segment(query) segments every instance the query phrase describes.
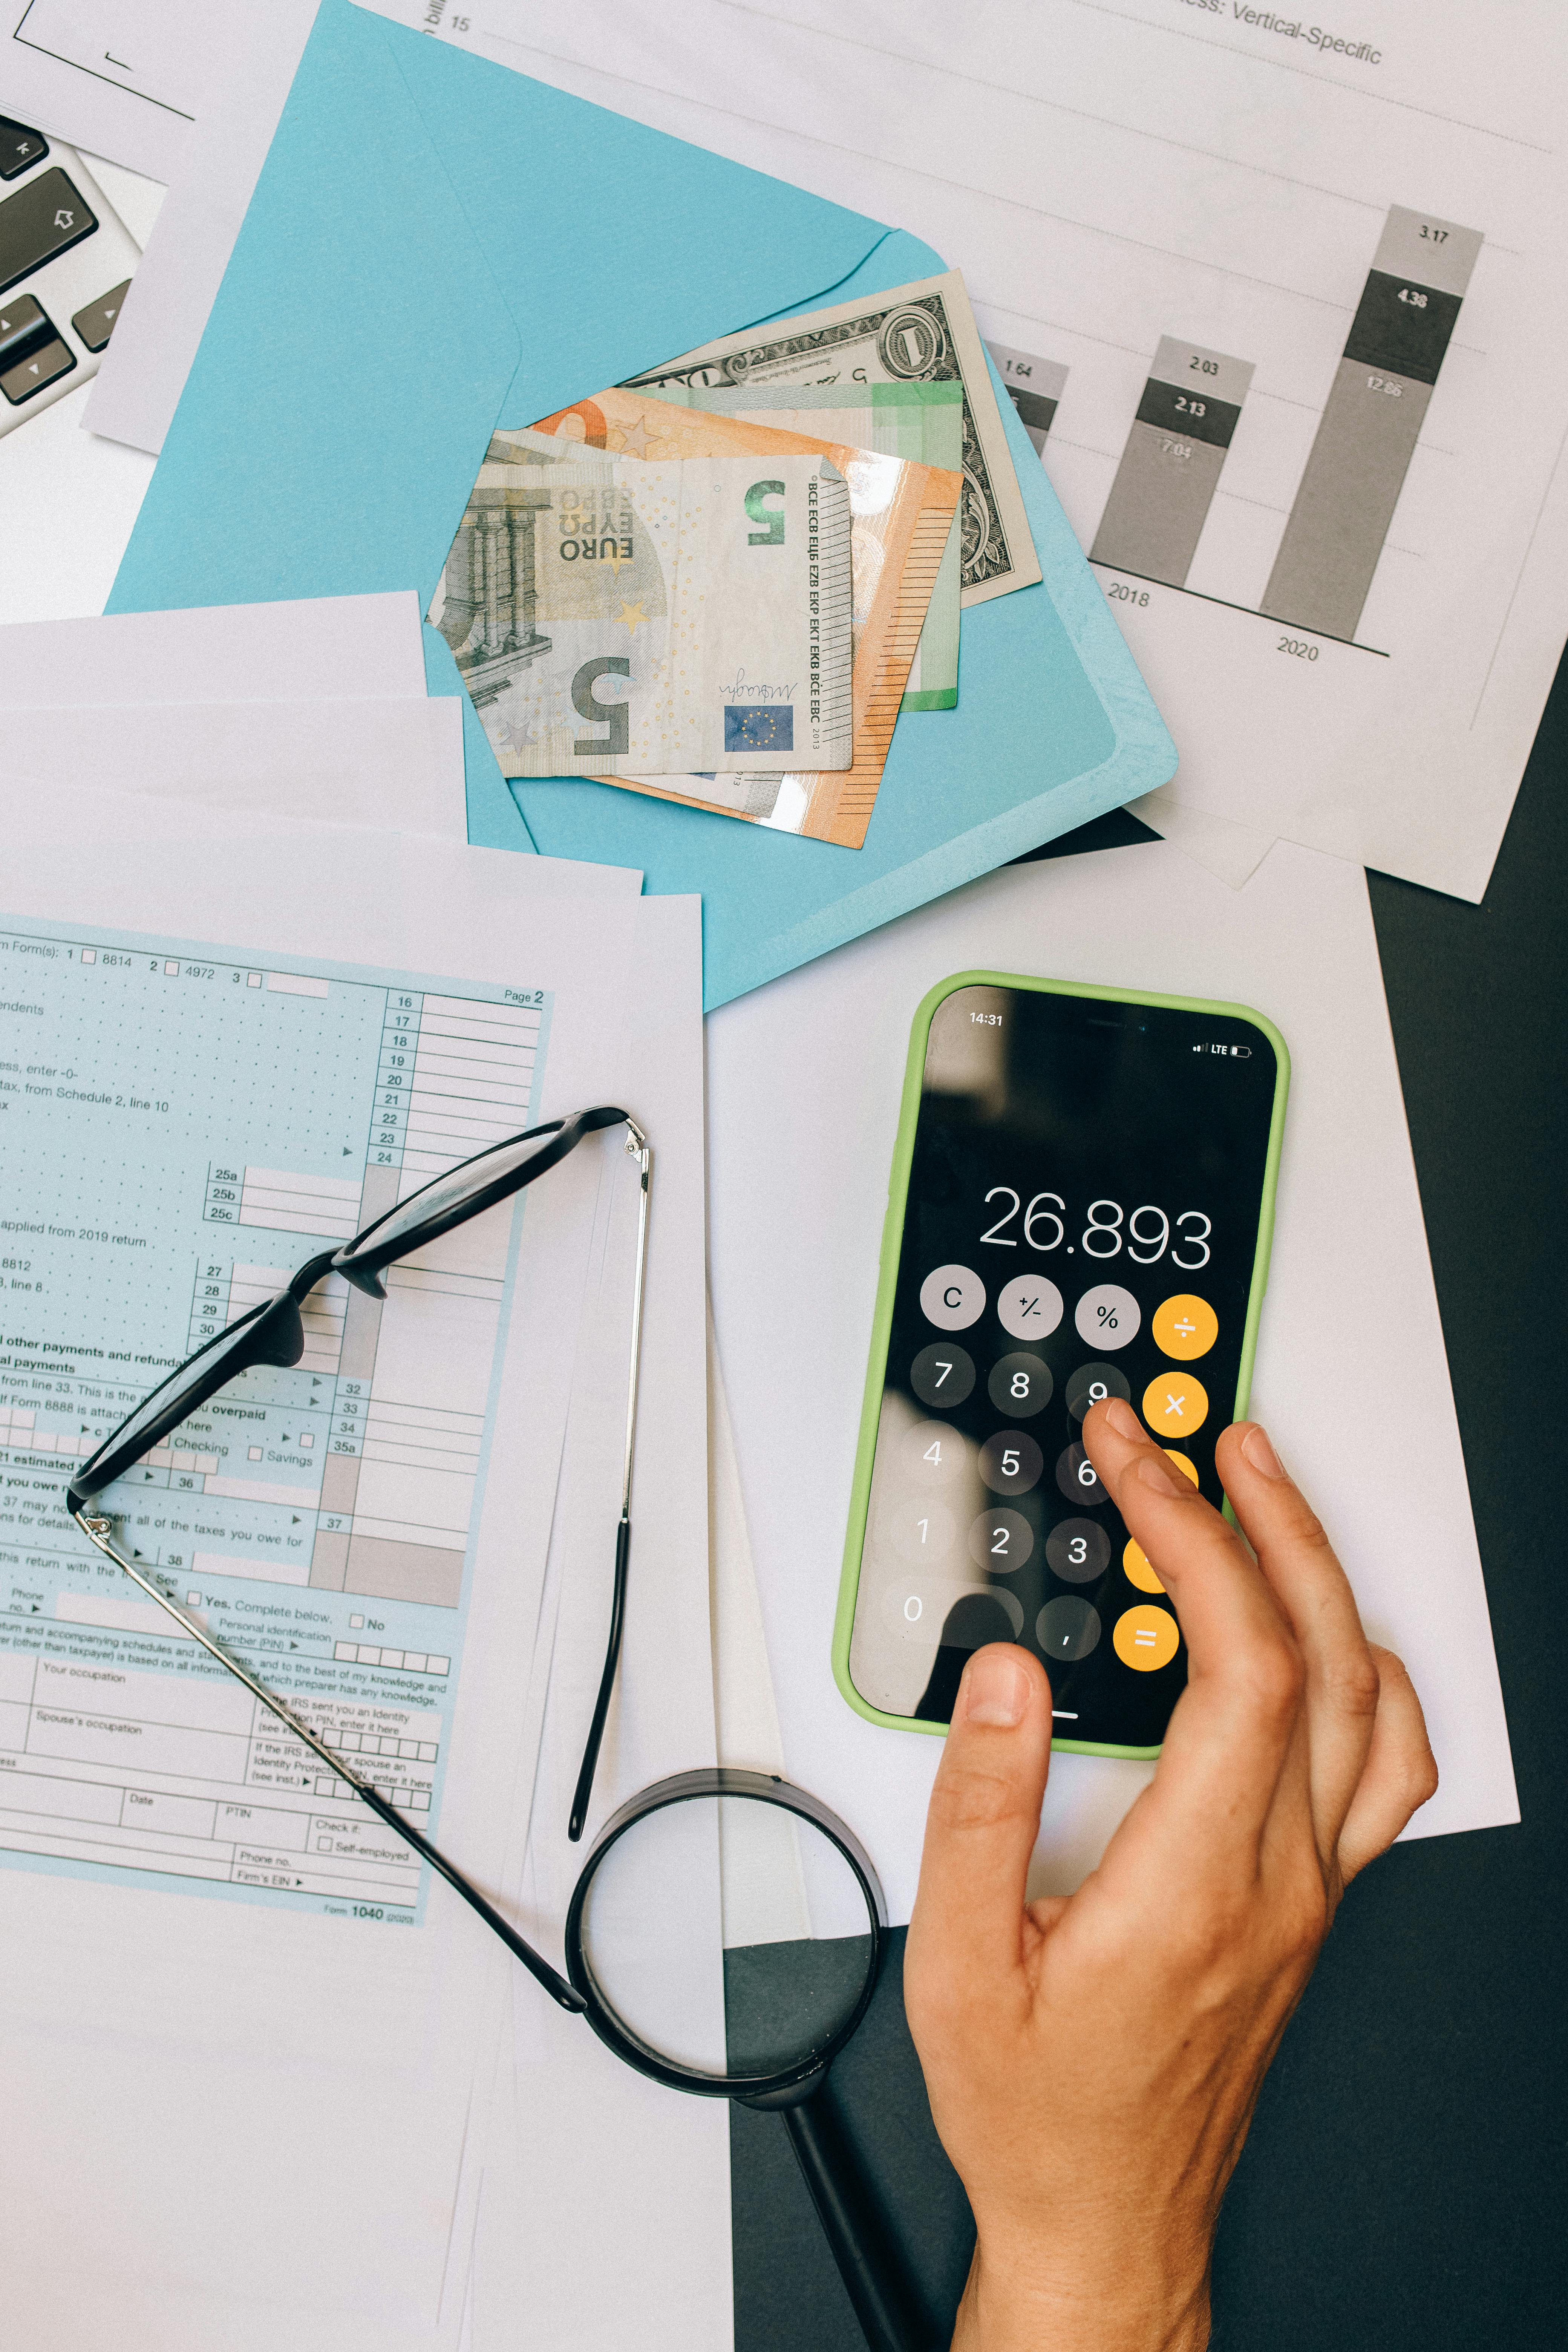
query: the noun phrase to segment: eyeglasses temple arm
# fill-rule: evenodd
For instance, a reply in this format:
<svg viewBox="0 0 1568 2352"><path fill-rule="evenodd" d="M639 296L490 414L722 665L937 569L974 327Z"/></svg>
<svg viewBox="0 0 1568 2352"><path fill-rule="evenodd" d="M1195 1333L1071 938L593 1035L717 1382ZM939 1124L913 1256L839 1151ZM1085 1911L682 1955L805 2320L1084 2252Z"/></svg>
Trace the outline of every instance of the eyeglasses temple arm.
<svg viewBox="0 0 1568 2352"><path fill-rule="evenodd" d="M630 1365L623 1471L622 1508L616 1536L611 1616L604 1669L570 1812L568 1836L573 1843L581 1840L589 1806L602 1738L616 1679L623 1633L630 1539L630 1500L634 1456L651 1181L651 1147L644 1131L628 1117L626 1150L637 1160L640 1173L637 1257L630 1344Z"/></svg>
<svg viewBox="0 0 1568 2352"><path fill-rule="evenodd" d="M79 1507L71 1515L90 1541L197 1643L358 1796L364 1804L426 1861L497 1935L511 1953L563 2010L581 2014L586 2004L567 1981L521 1937L465 1876L420 1832L350 1766L327 1747L295 1713L217 1642L201 1622L166 1593L156 1581L119 1550L112 1540L112 1521Z"/></svg>

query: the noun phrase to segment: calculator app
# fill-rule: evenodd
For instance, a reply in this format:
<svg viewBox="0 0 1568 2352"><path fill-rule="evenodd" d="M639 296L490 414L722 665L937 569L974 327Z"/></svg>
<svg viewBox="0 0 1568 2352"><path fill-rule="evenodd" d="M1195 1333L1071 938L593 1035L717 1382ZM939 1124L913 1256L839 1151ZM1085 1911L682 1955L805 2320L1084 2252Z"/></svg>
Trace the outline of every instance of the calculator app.
<svg viewBox="0 0 1568 2352"><path fill-rule="evenodd" d="M1031 1647L1048 1665L1058 1738L1154 1748L1185 1679L1185 1648L1157 1570L1123 1527L1081 1444L1084 1414L1107 1395L1129 1401L1178 1470L1221 1506L1213 1444L1235 1415L1279 1066L1268 1032L1241 1016L978 983L958 989L939 1003L929 1029L850 1651L854 1687L881 1712L945 1725L968 1654L998 1639Z"/></svg>

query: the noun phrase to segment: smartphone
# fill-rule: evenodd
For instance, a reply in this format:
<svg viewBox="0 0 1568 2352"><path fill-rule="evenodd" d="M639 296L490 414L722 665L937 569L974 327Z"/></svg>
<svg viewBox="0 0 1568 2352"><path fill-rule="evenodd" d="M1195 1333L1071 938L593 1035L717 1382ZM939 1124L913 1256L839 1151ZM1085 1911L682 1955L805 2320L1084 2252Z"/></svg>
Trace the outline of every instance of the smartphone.
<svg viewBox="0 0 1568 2352"><path fill-rule="evenodd" d="M968 1654L997 1639L1031 1648L1048 1666L1058 1746L1121 1757L1156 1755L1187 1670L1181 1633L1153 1564L1129 1536L1081 1444L1085 1412L1107 1395L1128 1400L1183 1473L1221 1507L1214 1441L1246 1409L1268 1261L1289 1075L1288 1049L1274 1024L1247 1007L987 972L961 972L933 988L915 1014L891 1182L834 1650L835 1675L848 1703L878 1724L938 1732L947 1725Z"/></svg>

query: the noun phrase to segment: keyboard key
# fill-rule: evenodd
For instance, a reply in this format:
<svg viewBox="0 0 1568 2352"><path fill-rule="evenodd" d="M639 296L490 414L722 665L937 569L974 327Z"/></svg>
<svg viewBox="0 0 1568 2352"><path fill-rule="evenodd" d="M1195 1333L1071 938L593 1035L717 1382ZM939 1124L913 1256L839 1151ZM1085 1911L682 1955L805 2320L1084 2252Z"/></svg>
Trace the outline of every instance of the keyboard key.
<svg viewBox="0 0 1568 2352"><path fill-rule="evenodd" d="M0 393L12 406L18 405L76 366L75 359L65 343L58 338L41 346L30 358L18 362L0 375Z"/></svg>
<svg viewBox="0 0 1568 2352"><path fill-rule="evenodd" d="M131 281L128 278L107 294L73 315L71 322L75 333L89 351L97 353L107 346Z"/></svg>
<svg viewBox="0 0 1568 2352"><path fill-rule="evenodd" d="M0 203L0 293L42 264L80 242L97 229L98 223L65 172L57 166Z"/></svg>
<svg viewBox="0 0 1568 2352"><path fill-rule="evenodd" d="M42 333L53 334L52 324L37 302L31 296L22 295L0 307L0 369L16 358L19 347L38 338Z"/></svg>
<svg viewBox="0 0 1568 2352"><path fill-rule="evenodd" d="M48 152L47 142L39 131L0 116L0 181L8 181L37 165Z"/></svg>

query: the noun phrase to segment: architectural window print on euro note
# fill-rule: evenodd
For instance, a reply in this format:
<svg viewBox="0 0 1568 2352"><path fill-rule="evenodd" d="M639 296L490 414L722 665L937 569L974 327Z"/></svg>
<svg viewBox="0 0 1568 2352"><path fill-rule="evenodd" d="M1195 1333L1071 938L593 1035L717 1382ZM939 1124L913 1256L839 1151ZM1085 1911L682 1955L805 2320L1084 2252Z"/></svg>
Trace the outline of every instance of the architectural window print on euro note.
<svg viewBox="0 0 1568 2352"><path fill-rule="evenodd" d="M0 933L0 984L11 1042L0 1065L0 1133L9 1171L0 1245L0 1864L117 1875L406 1922L419 1916L419 1864L306 1749L81 1540L62 1507L66 1476L176 1362L286 1283L301 1258L353 1234L434 1176L529 1124L546 1052L551 1007L543 991L444 984L365 970L243 960L178 942L68 935L34 924ZM416 1822L435 1822L467 1619L468 1570L513 1278L518 1219L507 1206L389 1269L384 1302L330 1277L310 1296L300 1365L250 1370L142 1459L103 1498L136 1557L332 1744Z"/></svg>

